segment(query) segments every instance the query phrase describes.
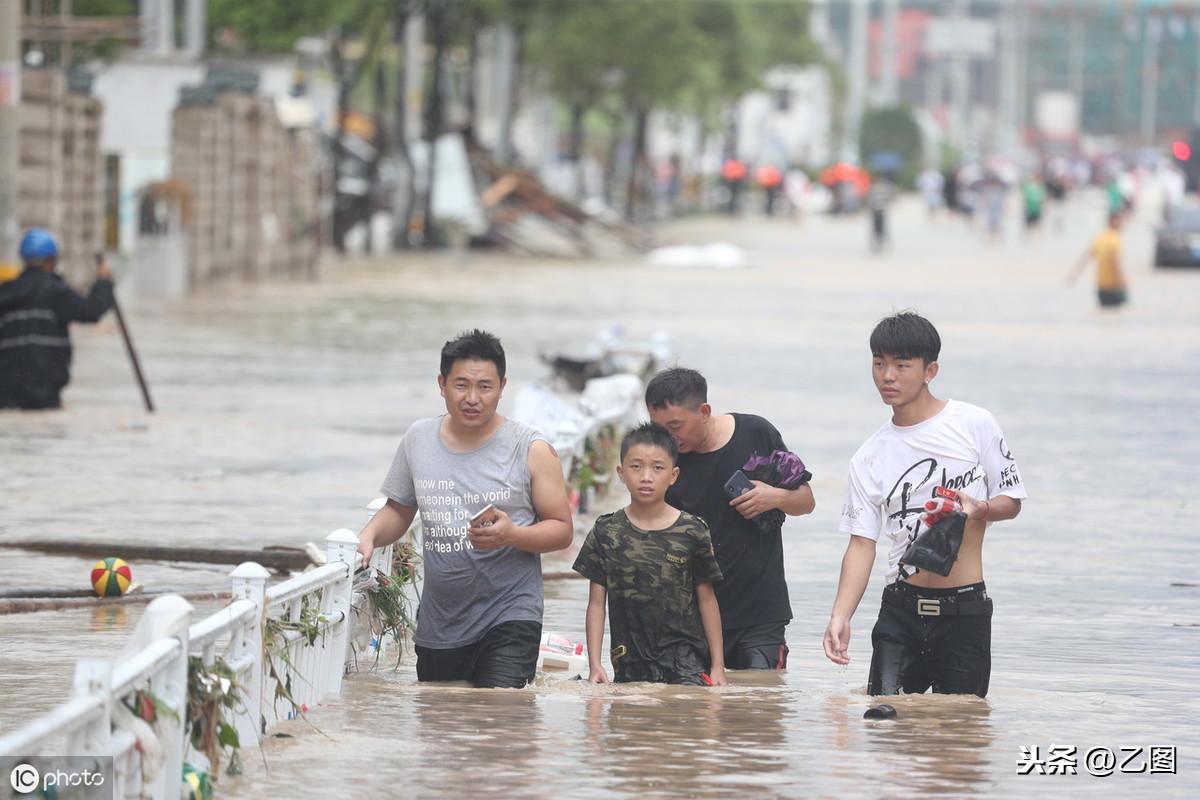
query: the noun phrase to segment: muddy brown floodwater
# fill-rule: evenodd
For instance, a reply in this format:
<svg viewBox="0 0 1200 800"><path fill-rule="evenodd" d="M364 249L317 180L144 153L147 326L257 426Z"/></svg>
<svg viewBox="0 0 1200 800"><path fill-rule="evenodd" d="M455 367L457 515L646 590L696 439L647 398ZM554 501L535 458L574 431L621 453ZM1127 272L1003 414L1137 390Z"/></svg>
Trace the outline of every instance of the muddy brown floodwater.
<svg viewBox="0 0 1200 800"><path fill-rule="evenodd" d="M76 376L60 413L0 415L0 540L95 538L161 544L252 546L318 541L334 528L359 526L406 425L441 408L434 380L440 343L464 328L481 325L501 335L510 357L507 402L544 372L536 353L618 322L634 337L669 331L680 362L706 372L715 409L754 412L770 418L814 473L817 510L784 528L792 611L790 669L779 675L735 673L724 691L645 686L600 687L546 678L520 692L417 685L411 662L349 677L343 695L311 710L311 722L287 722L261 749L246 748L244 776L219 780L221 797L350 797L871 796L1052 794L1196 796L1199 792L1200 514L1195 492L1200 434L1200 271L1154 271L1149 265L1152 202L1125 232L1132 304L1118 313L1099 313L1090 284L1066 289L1063 276L1103 217L1099 196L1074 199L1063 234L989 243L957 221L929 224L914 203L896 208L894 250L882 258L867 255L867 220L691 220L666 228L664 241L734 243L748 251L749 266L731 270L649 267L636 258L590 262L416 256L331 268L318 284L268 284L212 290L171 305L132 304L128 311L160 413L145 417L112 324L76 330ZM879 316L913 306L936 322L945 341L935 393L984 405L1000 419L1032 495L1019 519L991 527L984 568L996 604L990 697L897 697L897 721L863 721L870 632L882 584L883 556L853 626L848 669L826 662L820 645L846 540L835 531L848 458L887 417L870 381L867 335ZM142 610L119 613L76 611L0 617L0 731L66 697L75 658L116 650ZM8 586L85 585L90 561L0 550ZM1176 747L1176 773L1089 775L1083 756L1095 747L1134 748ZM587 584L564 580L547 585L545 629L582 637ZM222 568L133 564L148 589L226 587ZM1018 775L1022 747L1052 748L1075 747L1078 775Z"/></svg>

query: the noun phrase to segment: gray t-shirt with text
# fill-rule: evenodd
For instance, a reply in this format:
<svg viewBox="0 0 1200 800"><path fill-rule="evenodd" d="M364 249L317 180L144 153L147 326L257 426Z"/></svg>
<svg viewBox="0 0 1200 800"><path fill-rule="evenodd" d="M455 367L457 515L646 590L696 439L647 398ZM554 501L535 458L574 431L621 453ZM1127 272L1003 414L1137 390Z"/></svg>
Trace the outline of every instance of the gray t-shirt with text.
<svg viewBox="0 0 1200 800"><path fill-rule="evenodd" d="M515 525L526 526L538 522L532 501L528 456L532 441L547 439L534 429L507 418L488 442L473 451L458 453L447 449L439 435L443 415L415 421L402 439L381 491L394 502L419 509L422 521L424 586L417 617L416 645L437 649L449 649L474 644L499 623L514 621L542 622L543 590L540 556L511 547L476 552L467 535L468 520L490 503L507 514Z"/></svg>

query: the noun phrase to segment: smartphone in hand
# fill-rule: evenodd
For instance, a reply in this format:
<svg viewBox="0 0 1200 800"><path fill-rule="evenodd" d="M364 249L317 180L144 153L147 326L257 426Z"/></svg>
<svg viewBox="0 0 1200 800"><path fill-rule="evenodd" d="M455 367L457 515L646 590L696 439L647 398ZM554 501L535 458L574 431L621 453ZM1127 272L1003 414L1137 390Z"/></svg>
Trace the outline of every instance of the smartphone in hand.
<svg viewBox="0 0 1200 800"><path fill-rule="evenodd" d="M496 520L496 510L495 505L490 503L482 509L469 520L469 527L474 528L485 527L493 524Z"/></svg>
<svg viewBox="0 0 1200 800"><path fill-rule="evenodd" d="M731 498L735 498L753 489L754 485L741 470L736 470L725 484L724 488Z"/></svg>

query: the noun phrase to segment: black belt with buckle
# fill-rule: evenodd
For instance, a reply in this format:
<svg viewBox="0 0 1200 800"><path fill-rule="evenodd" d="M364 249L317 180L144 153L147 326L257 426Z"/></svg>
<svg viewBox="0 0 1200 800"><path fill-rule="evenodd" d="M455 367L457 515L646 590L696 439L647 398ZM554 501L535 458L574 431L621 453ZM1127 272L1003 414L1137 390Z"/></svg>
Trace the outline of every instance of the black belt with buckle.
<svg viewBox="0 0 1200 800"><path fill-rule="evenodd" d="M923 616L935 617L940 616L967 616L988 614L992 612L993 606L991 598L976 600L960 600L953 598L921 597L906 591L889 591L885 590L882 597L883 603Z"/></svg>

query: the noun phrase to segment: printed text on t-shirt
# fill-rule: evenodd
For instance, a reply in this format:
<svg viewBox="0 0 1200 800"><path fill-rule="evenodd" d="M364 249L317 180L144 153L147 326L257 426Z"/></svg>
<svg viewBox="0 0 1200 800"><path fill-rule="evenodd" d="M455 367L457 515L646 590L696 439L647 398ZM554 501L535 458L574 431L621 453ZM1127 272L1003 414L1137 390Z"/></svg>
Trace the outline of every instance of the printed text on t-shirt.
<svg viewBox="0 0 1200 800"><path fill-rule="evenodd" d="M886 502L890 506L899 490L899 508L888 516L892 519L898 519L902 528L907 530L910 541L915 539L922 526L918 514L923 513L924 496L919 497L916 505L909 505L915 493L925 488L938 468L938 461L932 457L920 460L908 468L900 477L887 495ZM930 487L929 496L933 497L933 489L940 486L955 490L962 490L969 486L979 477L980 465L976 465L957 476L950 476L943 466L940 481L934 486Z"/></svg>
<svg viewBox="0 0 1200 800"><path fill-rule="evenodd" d="M496 504L511 499L512 489L507 487L485 492L460 492L453 480L429 480L417 479L415 485L421 517L425 551L440 553L455 553L473 550L467 531L469 519L481 508L488 503Z"/></svg>

